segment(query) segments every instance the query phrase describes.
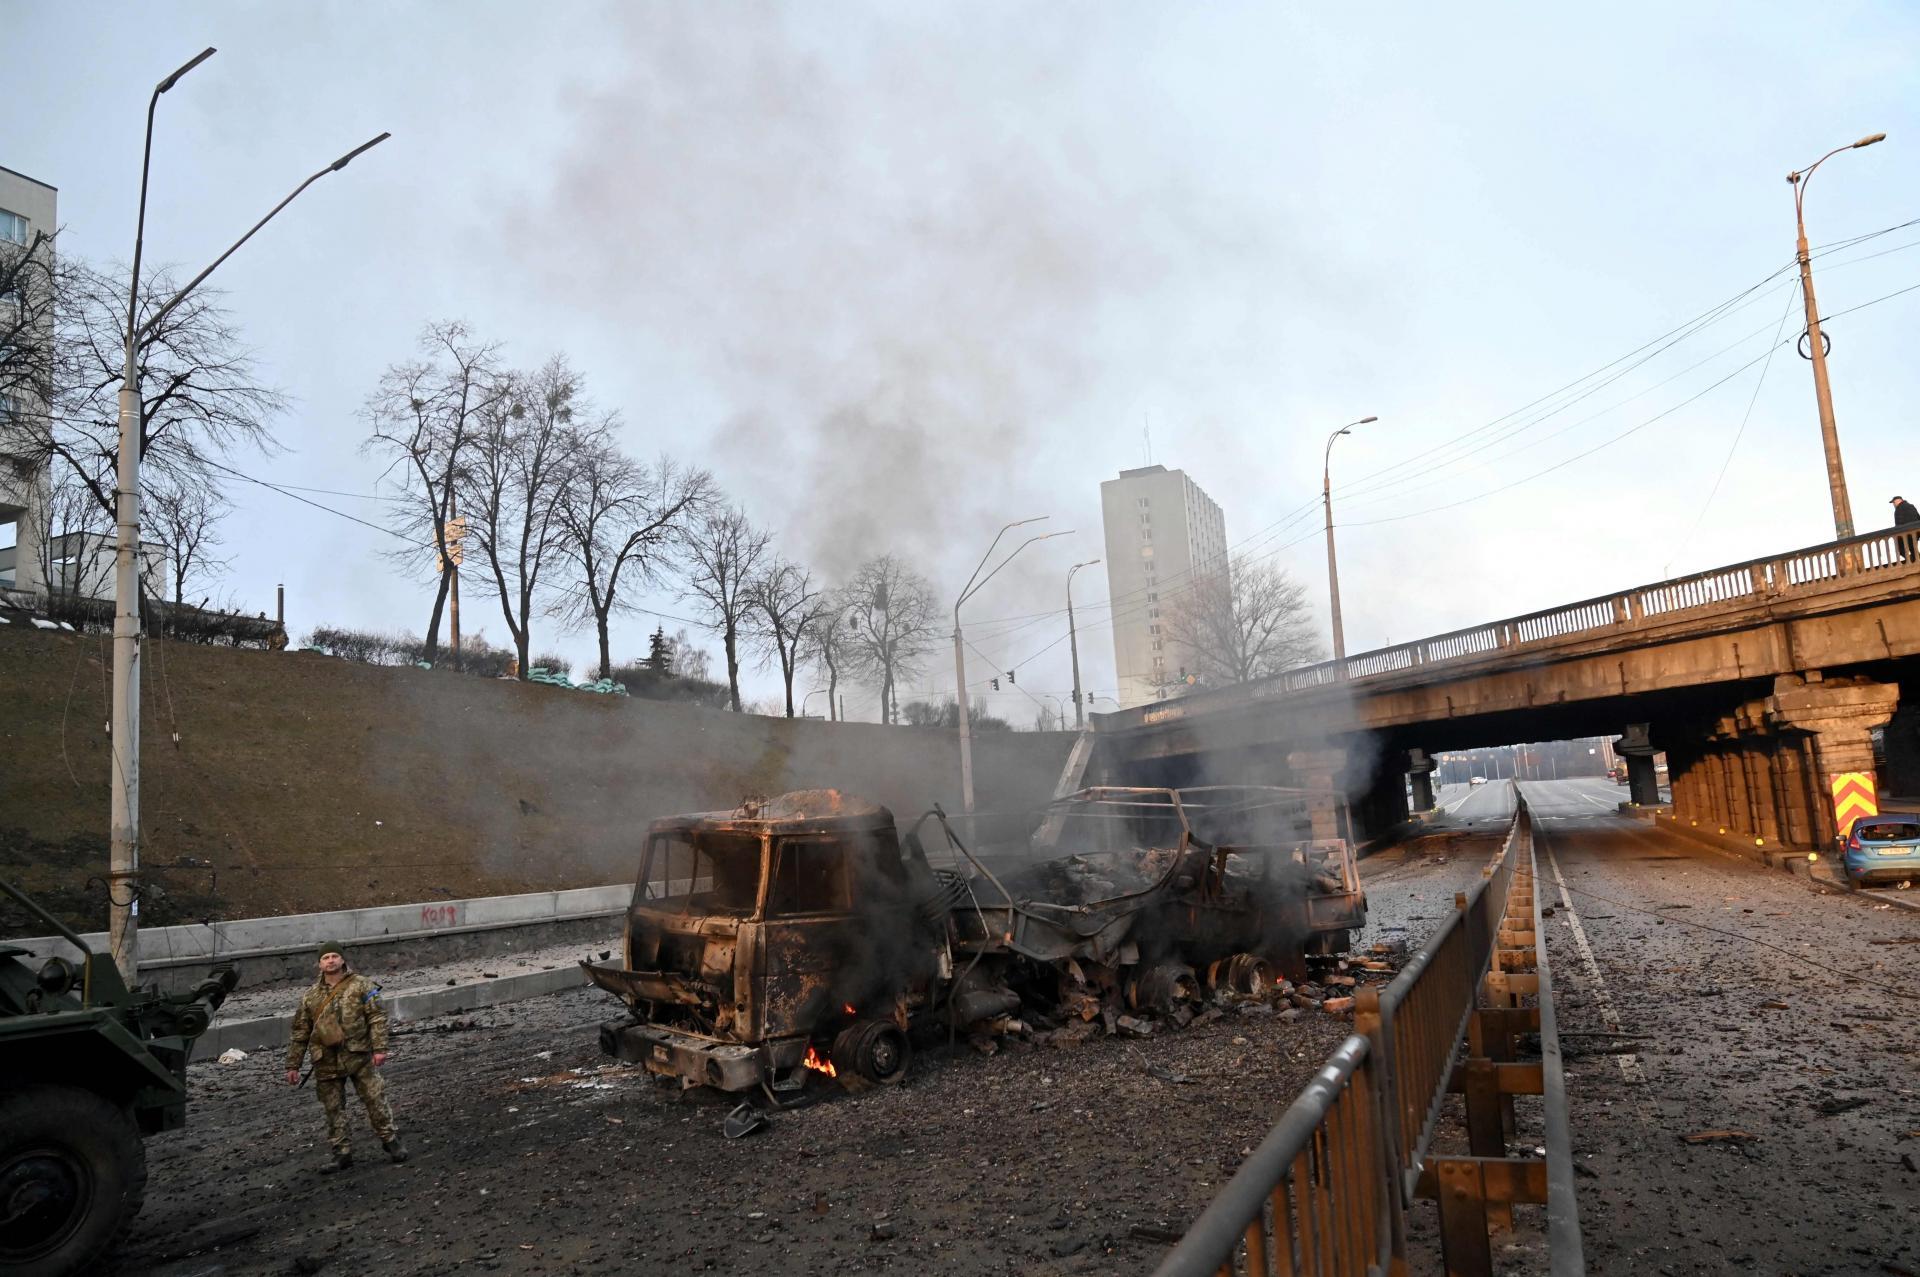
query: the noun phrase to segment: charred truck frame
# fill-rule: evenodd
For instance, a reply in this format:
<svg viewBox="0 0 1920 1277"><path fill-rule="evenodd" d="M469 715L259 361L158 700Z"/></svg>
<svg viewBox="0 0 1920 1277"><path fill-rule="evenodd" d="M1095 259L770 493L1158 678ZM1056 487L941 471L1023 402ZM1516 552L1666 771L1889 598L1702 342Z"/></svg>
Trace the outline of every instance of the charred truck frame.
<svg viewBox="0 0 1920 1277"><path fill-rule="evenodd" d="M600 1028L603 1051L690 1086L775 1093L798 1090L812 1073L888 1085L905 1076L915 1026L968 1029L1027 1008L1036 1017L1093 1019L1104 1011L1158 1011L1213 984L1258 994L1277 973L1303 977L1307 953L1339 951L1366 915L1350 840L1309 837L1316 811L1350 830L1344 800L1332 792L1256 787L1089 789L1052 804L1031 837L996 845L934 808L901 837L889 809L829 790L801 791L726 812L670 817L649 827L619 962L582 963L593 984L620 997L631 1013Z"/></svg>

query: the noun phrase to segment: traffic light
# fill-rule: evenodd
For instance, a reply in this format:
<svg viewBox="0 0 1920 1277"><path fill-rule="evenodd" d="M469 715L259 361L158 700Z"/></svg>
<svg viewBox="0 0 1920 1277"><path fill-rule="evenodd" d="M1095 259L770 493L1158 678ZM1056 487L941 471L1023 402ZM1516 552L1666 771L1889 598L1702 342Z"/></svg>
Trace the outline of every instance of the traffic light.
<svg viewBox="0 0 1920 1277"><path fill-rule="evenodd" d="M1010 685L1017 683L1016 675L1016 671L1009 669L1006 675L1007 680Z"/></svg>
<svg viewBox="0 0 1920 1277"><path fill-rule="evenodd" d="M990 681L992 690L997 692L1000 687L1000 681L998 677L993 677Z"/></svg>

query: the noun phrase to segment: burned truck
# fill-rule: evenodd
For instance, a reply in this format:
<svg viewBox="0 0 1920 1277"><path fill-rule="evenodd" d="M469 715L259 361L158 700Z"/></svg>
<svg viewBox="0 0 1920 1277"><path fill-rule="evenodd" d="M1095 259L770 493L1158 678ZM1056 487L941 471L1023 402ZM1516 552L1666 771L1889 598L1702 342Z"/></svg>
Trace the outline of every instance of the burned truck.
<svg viewBox="0 0 1920 1277"><path fill-rule="evenodd" d="M1255 995L1278 974L1303 975L1308 954L1338 950L1366 915L1349 840L1311 836L1332 815L1344 832L1345 808L1337 794L1257 787L1197 789L1090 789L1054 803L1022 837L996 840L983 825L930 810L903 835L888 808L829 790L800 791L735 809L661 819L648 830L619 960L582 964L590 981L624 1001L629 1014L600 1027L602 1050L687 1085L762 1092L775 1102L820 1074L856 1084L889 1085L905 1077L916 1028L964 1031L1019 1015L1043 1021L1161 1010L1212 985Z"/></svg>

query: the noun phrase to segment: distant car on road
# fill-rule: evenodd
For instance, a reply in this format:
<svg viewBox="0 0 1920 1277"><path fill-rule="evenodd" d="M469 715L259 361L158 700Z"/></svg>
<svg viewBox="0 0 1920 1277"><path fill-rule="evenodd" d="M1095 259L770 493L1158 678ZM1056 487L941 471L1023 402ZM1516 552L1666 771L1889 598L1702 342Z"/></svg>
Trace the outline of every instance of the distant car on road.
<svg viewBox="0 0 1920 1277"><path fill-rule="evenodd" d="M1471 777L1469 782L1470 786L1478 786L1487 784L1487 777L1475 775Z"/></svg>
<svg viewBox="0 0 1920 1277"><path fill-rule="evenodd" d="M1849 836L1842 840L1839 867L1849 885L1858 886L1874 882L1903 881L1920 877L1920 814L1884 813L1873 817L1863 817L1855 822Z"/></svg>

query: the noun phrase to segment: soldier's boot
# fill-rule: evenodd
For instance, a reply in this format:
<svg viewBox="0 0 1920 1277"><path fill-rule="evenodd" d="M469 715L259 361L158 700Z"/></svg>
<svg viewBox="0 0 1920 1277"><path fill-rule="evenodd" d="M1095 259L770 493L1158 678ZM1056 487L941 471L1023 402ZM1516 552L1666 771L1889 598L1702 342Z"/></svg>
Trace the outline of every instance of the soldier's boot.
<svg viewBox="0 0 1920 1277"><path fill-rule="evenodd" d="M353 1163L351 1151L335 1151L330 1162L319 1169L322 1174L331 1174L349 1169Z"/></svg>
<svg viewBox="0 0 1920 1277"><path fill-rule="evenodd" d="M398 1135L383 1142L383 1147L388 1154L392 1162L397 1164L408 1161L409 1154Z"/></svg>

